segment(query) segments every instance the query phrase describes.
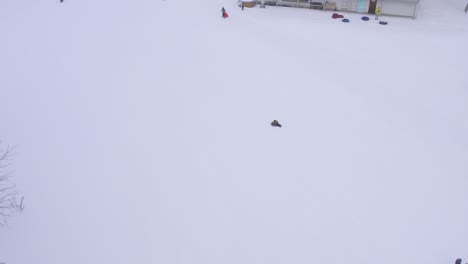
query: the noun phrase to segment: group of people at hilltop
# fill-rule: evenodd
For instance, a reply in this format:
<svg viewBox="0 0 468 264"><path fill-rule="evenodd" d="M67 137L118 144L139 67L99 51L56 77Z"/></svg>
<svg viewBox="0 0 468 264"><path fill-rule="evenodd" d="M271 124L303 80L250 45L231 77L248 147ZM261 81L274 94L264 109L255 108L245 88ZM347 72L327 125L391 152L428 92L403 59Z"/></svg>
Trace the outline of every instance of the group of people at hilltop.
<svg viewBox="0 0 468 264"><path fill-rule="evenodd" d="M228 16L228 15L224 7L223 6L221 10L222 14L222 18L227 18ZM241 10L244 10L245 5L244 2L240 2L242 3L238 6L241 7Z"/></svg>

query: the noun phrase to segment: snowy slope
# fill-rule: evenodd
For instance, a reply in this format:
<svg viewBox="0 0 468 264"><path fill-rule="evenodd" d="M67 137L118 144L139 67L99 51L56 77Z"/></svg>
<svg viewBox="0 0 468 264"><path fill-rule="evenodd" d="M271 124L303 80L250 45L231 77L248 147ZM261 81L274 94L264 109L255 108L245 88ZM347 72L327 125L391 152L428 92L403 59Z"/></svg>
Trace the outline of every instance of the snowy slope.
<svg viewBox="0 0 468 264"><path fill-rule="evenodd" d="M7 1L0 2L0 98L0 140L17 146L14 163L15 181L25 197L26 211L10 220L8 228L0 229L0 263L30 264L119 263L237 263L401 263L452 263L458 256L467 259L468 185L467 63L468 15L463 14L464 1L422 1L418 19L384 18L389 26L360 21L360 14L344 14L352 20L349 25L330 18L330 12L274 7L240 10L234 1L184 1L67 0L63 3L41 0ZM279 129L268 126L274 118L284 125ZM223 5L231 16L225 20L220 18Z"/></svg>

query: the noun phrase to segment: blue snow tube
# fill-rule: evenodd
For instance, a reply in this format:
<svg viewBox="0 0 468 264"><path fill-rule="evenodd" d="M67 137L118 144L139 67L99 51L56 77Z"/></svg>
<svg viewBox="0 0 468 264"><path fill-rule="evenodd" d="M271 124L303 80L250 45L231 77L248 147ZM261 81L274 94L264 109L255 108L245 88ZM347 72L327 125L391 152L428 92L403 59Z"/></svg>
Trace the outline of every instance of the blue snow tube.
<svg viewBox="0 0 468 264"><path fill-rule="evenodd" d="M384 21L380 21L379 24L383 25L387 25L388 23Z"/></svg>
<svg viewBox="0 0 468 264"><path fill-rule="evenodd" d="M350 21L349 19L342 19L342 22L347 23L351 22Z"/></svg>
<svg viewBox="0 0 468 264"><path fill-rule="evenodd" d="M365 16L364 15L361 19L364 21L369 21L369 17Z"/></svg>

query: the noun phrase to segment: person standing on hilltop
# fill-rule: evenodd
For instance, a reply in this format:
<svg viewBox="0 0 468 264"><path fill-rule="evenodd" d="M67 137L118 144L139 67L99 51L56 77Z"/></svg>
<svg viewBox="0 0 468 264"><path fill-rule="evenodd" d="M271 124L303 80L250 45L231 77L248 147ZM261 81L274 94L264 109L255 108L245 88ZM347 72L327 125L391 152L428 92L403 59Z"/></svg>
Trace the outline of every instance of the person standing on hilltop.
<svg viewBox="0 0 468 264"><path fill-rule="evenodd" d="M379 16L381 13L381 7L380 6L378 7L377 8L375 12L376 16L375 15L375 20L378 20Z"/></svg>
<svg viewBox="0 0 468 264"><path fill-rule="evenodd" d="M227 18L228 17L228 13L226 11L224 7L223 6L221 10L222 14L222 18Z"/></svg>

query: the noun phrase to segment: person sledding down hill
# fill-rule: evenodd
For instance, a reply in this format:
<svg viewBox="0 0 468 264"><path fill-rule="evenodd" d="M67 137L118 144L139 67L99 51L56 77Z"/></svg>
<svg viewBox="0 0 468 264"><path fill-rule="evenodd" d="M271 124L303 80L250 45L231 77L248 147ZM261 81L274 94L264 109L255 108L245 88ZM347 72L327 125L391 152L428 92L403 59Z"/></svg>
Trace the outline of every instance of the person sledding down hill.
<svg viewBox="0 0 468 264"><path fill-rule="evenodd" d="M222 14L222 18L228 18L228 15L224 7L223 6L221 10Z"/></svg>
<svg viewBox="0 0 468 264"><path fill-rule="evenodd" d="M282 125L276 120L274 120L271 122L271 126L276 127L280 127L281 129Z"/></svg>

